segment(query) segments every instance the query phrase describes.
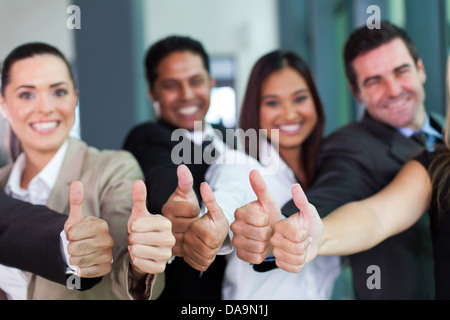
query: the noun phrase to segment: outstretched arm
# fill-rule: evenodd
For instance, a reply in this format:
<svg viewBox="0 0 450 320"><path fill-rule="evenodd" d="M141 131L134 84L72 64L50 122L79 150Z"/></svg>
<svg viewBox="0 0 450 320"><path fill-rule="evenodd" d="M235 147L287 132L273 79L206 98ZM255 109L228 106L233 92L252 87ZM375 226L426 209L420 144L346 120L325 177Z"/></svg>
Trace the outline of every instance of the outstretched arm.
<svg viewBox="0 0 450 320"><path fill-rule="evenodd" d="M412 226L421 216L428 206L431 196L432 188L430 178L426 169L418 161L410 161L404 166L391 183L378 193L364 200L349 203L335 210L323 219L323 237L320 233L321 225L315 207L309 204L301 188L293 186L293 197L296 207L300 208L300 213L295 214L287 219L279 221L275 226L275 231L270 243L274 246L273 252L279 267L290 272L297 272L301 270L304 264L312 260L317 255L349 255L367 250L388 238L402 232ZM305 236L309 237L309 250L306 246Z"/></svg>
<svg viewBox="0 0 450 320"><path fill-rule="evenodd" d="M319 251L319 255L347 255L367 250L378 244L384 240L409 228L418 220L429 205L432 189L431 181L427 171L418 161L409 161L400 171L391 183L378 193L371 197L364 200L350 203L339 208L323 219L324 227L324 237Z"/></svg>

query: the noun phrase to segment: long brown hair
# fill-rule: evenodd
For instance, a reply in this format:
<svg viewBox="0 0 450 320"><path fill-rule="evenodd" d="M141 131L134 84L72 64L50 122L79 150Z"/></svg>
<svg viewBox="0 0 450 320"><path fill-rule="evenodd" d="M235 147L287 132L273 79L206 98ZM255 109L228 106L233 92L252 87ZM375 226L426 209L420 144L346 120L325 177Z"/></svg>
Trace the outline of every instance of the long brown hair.
<svg viewBox="0 0 450 320"><path fill-rule="evenodd" d="M321 100L318 93L312 74L307 64L297 54L288 51L276 50L261 57L254 66L251 72L243 102L240 117L240 128L245 131L249 129L255 129L259 134L260 125L259 121L260 103L260 94L262 85L265 79L271 74L288 66L297 71L304 79L308 86L314 102L318 120L314 129L302 145L301 159L305 169L307 181L302 181L306 187L310 185L314 179L316 174L316 162L319 146L323 135L325 119ZM249 154L249 145L244 143L246 153Z"/></svg>
<svg viewBox="0 0 450 320"><path fill-rule="evenodd" d="M430 165L429 171L431 178L433 188L432 199L430 207L436 210L440 213L440 217L442 217L442 211L445 210L450 209L450 187L449 189L450 181L450 54L447 62L446 85L447 113L446 114L446 126L444 134L444 146L440 146L437 151L437 155L433 160Z"/></svg>

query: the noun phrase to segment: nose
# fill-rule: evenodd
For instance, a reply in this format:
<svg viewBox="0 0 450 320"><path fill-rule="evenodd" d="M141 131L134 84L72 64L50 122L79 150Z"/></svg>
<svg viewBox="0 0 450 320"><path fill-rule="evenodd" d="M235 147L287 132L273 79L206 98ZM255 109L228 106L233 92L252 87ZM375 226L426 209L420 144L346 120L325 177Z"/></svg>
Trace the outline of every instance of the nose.
<svg viewBox="0 0 450 320"><path fill-rule="evenodd" d="M385 80L385 90L389 97L396 97L400 95L402 91L402 89L401 85L398 80L397 80L394 78L389 78Z"/></svg>
<svg viewBox="0 0 450 320"><path fill-rule="evenodd" d="M46 95L42 95L38 100L37 105L37 111L46 114L53 112L55 108L54 104L51 98L52 97L50 97Z"/></svg>
<svg viewBox="0 0 450 320"><path fill-rule="evenodd" d="M293 121L297 119L298 117L298 112L295 106L291 103L284 103L283 108L283 116L286 121Z"/></svg>
<svg viewBox="0 0 450 320"><path fill-rule="evenodd" d="M181 90L183 91L181 92L183 100L187 100L185 101L192 99L194 96L194 91L192 87L191 87L189 83L185 83L184 85L183 83Z"/></svg>

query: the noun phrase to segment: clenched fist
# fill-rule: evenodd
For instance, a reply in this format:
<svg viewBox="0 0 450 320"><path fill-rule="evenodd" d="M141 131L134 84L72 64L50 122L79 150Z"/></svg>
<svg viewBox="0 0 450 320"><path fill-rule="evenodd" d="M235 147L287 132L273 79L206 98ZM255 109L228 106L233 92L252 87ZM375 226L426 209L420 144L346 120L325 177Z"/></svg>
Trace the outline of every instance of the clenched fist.
<svg viewBox="0 0 450 320"><path fill-rule="evenodd" d="M172 233L172 226L170 221L161 215L153 215L148 212L146 205L146 187L143 181L137 180L133 185L132 193L133 203L132 212L128 221L129 244L128 248L132 267L132 272L136 279L142 279L148 274L156 274L161 273L165 270L166 264L172 255L172 248L175 243L175 239Z"/></svg>

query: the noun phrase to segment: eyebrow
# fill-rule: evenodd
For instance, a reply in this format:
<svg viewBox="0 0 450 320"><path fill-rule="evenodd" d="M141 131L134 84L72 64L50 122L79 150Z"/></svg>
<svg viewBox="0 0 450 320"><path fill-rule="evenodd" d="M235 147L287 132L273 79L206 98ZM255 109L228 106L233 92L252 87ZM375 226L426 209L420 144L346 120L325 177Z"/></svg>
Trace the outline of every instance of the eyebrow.
<svg viewBox="0 0 450 320"><path fill-rule="evenodd" d="M185 79L180 79L171 77L166 77L168 78L161 78L160 81L163 82L172 82L170 81L177 82L182 81ZM191 80L189 79L198 78L205 78L204 75L199 73L200 74L195 74L190 76L187 78L186 79Z"/></svg>
<svg viewBox="0 0 450 320"><path fill-rule="evenodd" d="M369 81L373 80L377 80L382 78L382 76L378 75L370 77L366 79L365 79L362 85L365 86ZM402 69L407 68L411 68L411 65L408 63L406 63L400 66L395 68L393 71L396 72L400 71Z"/></svg>
<svg viewBox="0 0 450 320"><path fill-rule="evenodd" d="M33 89L37 88L33 85L22 85L18 87L14 90L16 91L23 88L28 89ZM57 86L64 85L69 85L65 82L63 81L61 82L60 82L50 85L50 88L59 87Z"/></svg>
<svg viewBox="0 0 450 320"><path fill-rule="evenodd" d="M310 91L306 89L301 89L296 91L291 95L296 95L302 93L307 93ZM266 95L261 98L264 99L271 98L275 98L278 96L274 95L269 95L271 94L267 95Z"/></svg>

